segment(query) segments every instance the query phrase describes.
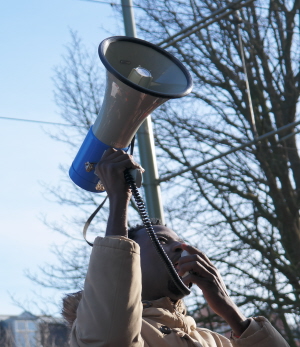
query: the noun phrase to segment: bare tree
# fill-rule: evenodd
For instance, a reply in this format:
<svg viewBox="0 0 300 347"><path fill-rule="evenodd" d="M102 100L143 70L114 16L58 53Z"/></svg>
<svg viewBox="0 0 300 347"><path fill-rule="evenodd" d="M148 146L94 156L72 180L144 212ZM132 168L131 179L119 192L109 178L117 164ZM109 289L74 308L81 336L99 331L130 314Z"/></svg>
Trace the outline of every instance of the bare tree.
<svg viewBox="0 0 300 347"><path fill-rule="evenodd" d="M300 223L299 219L300 187L300 160L298 152L296 130L292 128L264 140L250 147L222 158L204 166L191 169L169 180L167 186L169 199L167 205L176 230L189 224L189 231L194 230L195 238L200 247L204 247L212 259L223 265L228 285L236 300L253 314L264 314L277 326L291 345L296 347L296 341L299 337L300 277ZM209 26L172 45L169 50L188 66L193 75L195 87L189 104L179 107L166 105L157 112L154 118L162 181L171 173L180 171L251 140L255 135L259 136L288 124L296 120L300 86L299 57L299 1L271 0L270 2L258 1L242 9L238 18L232 15ZM142 0L137 3L144 10L138 21L140 30L145 38L157 43L225 5L224 1L154 1ZM241 48L244 49L246 66L256 124L252 123L245 76L243 69Z"/></svg>
<svg viewBox="0 0 300 347"><path fill-rule="evenodd" d="M61 246L54 245L51 250L58 260L56 264L41 265L38 274L31 271L26 271L27 276L41 286L49 288L55 288L63 292L81 289L87 268L90 248L84 241L80 233L88 215L100 202L103 195L99 197L82 190L75 186L68 177L68 169L88 130L93 123L100 109L104 84L102 80L103 76L99 70L99 65L96 59L96 55L88 52L75 32L71 32L71 43L66 46L66 53L63 57L63 64L54 68L54 97L64 120L70 127L58 127L54 133L48 133L52 138L68 144L71 152L70 162L60 166L65 178L58 187L52 187L43 183L47 197L65 206L75 207L78 211L73 217L58 221L48 221L46 216L41 216L44 223L54 230L66 236L66 244ZM105 208L99 213L98 220L101 232L101 219L105 219Z"/></svg>
<svg viewBox="0 0 300 347"><path fill-rule="evenodd" d="M82 234L83 226L88 218L105 197L107 193L99 194L90 193L77 187L69 178L68 171L72 162L90 127L94 122L101 108L105 85L105 72L103 67L101 70L101 64L97 54L97 46L92 53L85 47L76 33L71 31L71 42L66 47L62 65L54 68L54 95L56 103L60 110L63 121L71 127L58 127L54 133L47 133L54 139L67 144L70 149L70 162L60 166L65 178L59 186L54 187L44 184L45 196L61 205L73 207L76 212L73 217L64 219L60 221L49 221L45 215L40 218L50 228L66 237L66 243L60 246L54 245L51 249L57 260L56 264L47 264L41 265L37 273L27 270L26 276L43 287L58 289L61 292L77 291L82 288L88 264L91 248L84 240ZM105 204L89 227L88 238L92 242L95 235L104 234L108 210ZM140 222L134 203L131 212L131 223ZM20 307L19 301L14 298L14 302ZM32 305L27 304L27 308Z"/></svg>

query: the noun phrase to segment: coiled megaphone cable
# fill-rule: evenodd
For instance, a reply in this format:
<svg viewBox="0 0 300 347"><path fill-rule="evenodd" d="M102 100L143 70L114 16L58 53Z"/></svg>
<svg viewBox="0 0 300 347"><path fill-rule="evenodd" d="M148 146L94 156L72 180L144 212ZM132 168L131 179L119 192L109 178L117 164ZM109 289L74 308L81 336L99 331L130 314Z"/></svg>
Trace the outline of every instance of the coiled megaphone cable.
<svg viewBox="0 0 300 347"><path fill-rule="evenodd" d="M143 200L140 194L136 185L135 181L132 176L129 169L124 170L124 176L126 181L129 185L136 203L139 213L145 228L151 240L153 245L161 259L165 265L170 276L173 282L179 290L183 295L189 295L191 291L182 281L173 265L165 251L161 245L154 231L151 221L149 217ZM107 195L106 197L90 217L87 221L84 226L83 232L83 236L86 242L91 246L93 246L93 243L89 242L86 237L87 230L91 222L107 200Z"/></svg>
<svg viewBox="0 0 300 347"><path fill-rule="evenodd" d="M129 184L139 212L141 218L145 228L151 240L153 245L161 259L167 268L169 274L172 280L182 294L187 295L191 293L190 289L183 283L177 272L165 251L159 241L154 231L151 221L149 217L143 200L136 186L136 184L128 168L124 172L125 179L128 185Z"/></svg>

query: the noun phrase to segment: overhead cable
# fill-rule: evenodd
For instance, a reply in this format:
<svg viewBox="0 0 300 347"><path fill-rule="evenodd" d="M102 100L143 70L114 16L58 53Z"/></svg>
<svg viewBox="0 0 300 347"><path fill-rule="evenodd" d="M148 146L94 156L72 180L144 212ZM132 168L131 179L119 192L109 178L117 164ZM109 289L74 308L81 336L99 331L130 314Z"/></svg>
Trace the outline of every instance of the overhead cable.
<svg viewBox="0 0 300 347"><path fill-rule="evenodd" d="M109 5L113 7L120 7L124 6L125 7L127 5L123 5L113 2L97 0L82 0L80 1L85 1ZM132 5L131 7L140 9L144 11L152 11L165 12L169 12L169 10L165 10L160 8L153 8L143 7L139 5ZM291 12L290 11L282 9L272 9L272 12L287 13ZM267 28L269 27L266 25L261 24L249 23L247 21L247 25L253 26L257 26ZM288 32L297 33L299 34L300 32L299 32L295 30L289 30L281 29L277 28L276 30L282 32ZM270 9L260 6L255 6L257 9L270 10ZM196 31L201 29L216 21L212 21L202 27L196 29ZM224 16L218 18L217 20L219 20L228 15L234 12L233 10L232 12L224 14ZM176 15L177 14L187 15L189 13L183 13L176 11ZM158 45L162 44L162 42L168 42L166 41L170 39L170 37L165 40L160 42ZM196 22L188 28L194 27L198 23L200 22ZM243 6L247 6L245 2ZM168 46L164 46L163 48L170 46L169 44ZM266 19L263 17L258 17L261 18ZM251 0L250 2L254 1L255 0ZM187 28L186 28L182 30L186 30ZM204 19L207 20L207 17ZM178 35L176 34L175 34L176 37ZM238 8L240 7L236 7L236 9Z"/></svg>
<svg viewBox="0 0 300 347"><path fill-rule="evenodd" d="M300 124L300 121L295 121L297 122L290 123L282 127L255 138L251 141L243 144L237 147L235 147L231 149L216 156L212 157L197 164L188 167L184 169L174 173L161 178L157 181L161 182L159 183L167 181L177 176L192 170L216 160L233 153L251 146L269 137L296 126ZM289 135L282 139L286 139L291 136L289 136ZM292 134L295 135L298 133L298 129L297 132Z"/></svg>
<svg viewBox="0 0 300 347"><path fill-rule="evenodd" d="M79 125L73 124L75 125L69 124L59 123L53 122L43 121L27 119L20 118L4 117L0 116L0 119L11 120L15 121L19 121L35 123L39 123L43 124L52 125L64 126L71 127L86 128L85 126Z"/></svg>
<svg viewBox="0 0 300 347"><path fill-rule="evenodd" d="M255 0L248 0L244 3L243 0L237 0L222 8L217 10L213 12L208 16L195 23L173 35L158 43L162 48L166 48L180 41L194 33L208 26L213 23L218 21L227 16L234 13L238 9L250 4Z"/></svg>

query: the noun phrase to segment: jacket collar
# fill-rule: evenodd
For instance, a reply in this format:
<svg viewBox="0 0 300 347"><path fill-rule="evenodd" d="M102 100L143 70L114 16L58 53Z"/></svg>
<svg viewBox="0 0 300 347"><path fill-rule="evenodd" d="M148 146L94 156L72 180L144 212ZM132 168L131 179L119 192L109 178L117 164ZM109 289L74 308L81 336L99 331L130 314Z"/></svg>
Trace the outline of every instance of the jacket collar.
<svg viewBox="0 0 300 347"><path fill-rule="evenodd" d="M168 297L164 297L158 300L150 301L143 301L143 319L154 322L159 325L164 325L172 329L177 328L189 333L196 328L196 324L193 318L189 316L186 316L186 311L185 306L182 300L180 300L175 303L171 301Z"/></svg>
<svg viewBox="0 0 300 347"><path fill-rule="evenodd" d="M149 301L146 300L142 301L144 309L151 307L156 308L161 308L169 311L172 313L176 312L185 315L186 313L186 308L184 302L181 300L176 301L178 302L173 302L170 298L166 297L164 297L157 300Z"/></svg>

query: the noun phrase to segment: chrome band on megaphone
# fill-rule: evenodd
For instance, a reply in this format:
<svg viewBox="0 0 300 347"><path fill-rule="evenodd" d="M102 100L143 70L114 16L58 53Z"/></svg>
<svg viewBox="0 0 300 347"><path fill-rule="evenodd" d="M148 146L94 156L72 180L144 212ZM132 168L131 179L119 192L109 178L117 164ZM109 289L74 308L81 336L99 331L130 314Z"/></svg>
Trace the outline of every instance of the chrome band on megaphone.
<svg viewBox="0 0 300 347"><path fill-rule="evenodd" d="M70 176L74 183L86 190L93 192L100 192L95 189L98 179L90 165L87 164L88 170L86 170L86 163L98 163L105 150L111 147L127 151L131 140L146 117L167 100L182 97L190 93L192 89L192 78L184 66L173 56L159 47L140 39L122 36L106 38L99 46L99 56L107 70L105 95L101 110L94 124L90 129L69 171Z"/></svg>

